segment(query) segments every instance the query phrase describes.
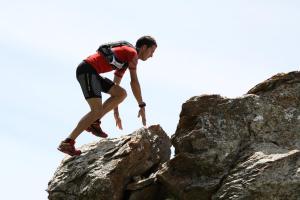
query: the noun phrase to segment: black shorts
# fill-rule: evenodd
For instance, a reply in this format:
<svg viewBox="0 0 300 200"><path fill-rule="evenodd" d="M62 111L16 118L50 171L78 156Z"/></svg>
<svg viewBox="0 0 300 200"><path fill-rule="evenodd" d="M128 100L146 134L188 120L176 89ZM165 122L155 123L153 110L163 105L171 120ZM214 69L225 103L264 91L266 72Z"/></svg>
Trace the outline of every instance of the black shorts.
<svg viewBox="0 0 300 200"><path fill-rule="evenodd" d="M84 95L85 99L92 98L101 98L101 92L108 93L108 92L114 84L114 82L107 78L104 78L98 74L96 70L89 64L84 61L82 62L81 62L77 68L76 73L77 80L78 80Z"/></svg>

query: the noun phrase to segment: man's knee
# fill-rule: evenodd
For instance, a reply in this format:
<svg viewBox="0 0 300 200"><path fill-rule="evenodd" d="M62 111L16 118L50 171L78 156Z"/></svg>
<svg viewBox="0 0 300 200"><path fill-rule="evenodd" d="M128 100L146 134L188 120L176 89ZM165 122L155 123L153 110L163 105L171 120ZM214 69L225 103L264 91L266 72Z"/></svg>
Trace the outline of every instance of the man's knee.
<svg viewBox="0 0 300 200"><path fill-rule="evenodd" d="M109 94L113 96L114 97L119 98L117 99L123 100L127 97L127 93L125 89L124 89L118 85L115 85L114 88L113 86L109 92Z"/></svg>
<svg viewBox="0 0 300 200"><path fill-rule="evenodd" d="M121 88L120 89L119 95L122 100L123 100L127 97L127 93L125 89Z"/></svg>

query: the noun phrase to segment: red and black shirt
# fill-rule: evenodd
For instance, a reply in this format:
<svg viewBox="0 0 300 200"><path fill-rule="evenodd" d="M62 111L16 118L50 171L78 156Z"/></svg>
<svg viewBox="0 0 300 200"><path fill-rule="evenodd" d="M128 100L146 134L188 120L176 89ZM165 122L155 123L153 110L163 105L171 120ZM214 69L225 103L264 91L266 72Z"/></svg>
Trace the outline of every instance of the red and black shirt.
<svg viewBox="0 0 300 200"><path fill-rule="evenodd" d="M104 73L109 72L114 70L112 66L113 65L110 65L102 54L98 52L92 55L91 55L85 59L85 63L86 62L96 69L97 73ZM113 51L115 55L121 62L125 62L129 63L130 62L137 56L137 52L135 48L127 46L119 46L121 47L116 47L112 48ZM127 67L123 69L116 69L114 74L119 77L122 78L127 68ZM135 68L130 68L129 66L130 70L135 70Z"/></svg>

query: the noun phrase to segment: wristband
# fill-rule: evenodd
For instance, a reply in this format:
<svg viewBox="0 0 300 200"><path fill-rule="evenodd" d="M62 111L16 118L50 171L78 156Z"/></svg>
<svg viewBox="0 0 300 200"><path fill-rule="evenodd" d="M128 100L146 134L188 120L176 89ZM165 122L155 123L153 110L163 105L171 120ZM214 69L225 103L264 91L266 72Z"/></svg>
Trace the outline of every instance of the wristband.
<svg viewBox="0 0 300 200"><path fill-rule="evenodd" d="M139 107L142 108L146 106L146 104L147 103L143 102L139 104Z"/></svg>

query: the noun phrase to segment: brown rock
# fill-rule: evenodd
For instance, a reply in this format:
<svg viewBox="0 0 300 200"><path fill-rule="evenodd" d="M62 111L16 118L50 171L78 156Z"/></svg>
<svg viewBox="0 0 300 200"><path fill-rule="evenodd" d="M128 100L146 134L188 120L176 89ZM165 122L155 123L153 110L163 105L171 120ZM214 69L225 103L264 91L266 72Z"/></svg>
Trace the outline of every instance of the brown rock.
<svg viewBox="0 0 300 200"><path fill-rule="evenodd" d="M157 173L158 180L172 195L181 200L206 199L300 199L300 169L299 160L300 138L300 72L292 72L287 74L279 74L258 85L249 91L247 95L233 99L225 98L218 95L205 95L193 97L183 104L179 122L176 132L172 137L172 143L175 148L176 156L165 164L163 168Z"/></svg>
<svg viewBox="0 0 300 200"><path fill-rule="evenodd" d="M160 164L167 161L170 156L170 142L168 137L159 125L152 126L147 129L140 129L130 135L114 139L103 139L99 141L82 147L82 155L77 157L66 157L58 168L48 186L49 199L54 200L121 200L124 196L126 185L131 182L134 176L147 175L157 170Z"/></svg>

